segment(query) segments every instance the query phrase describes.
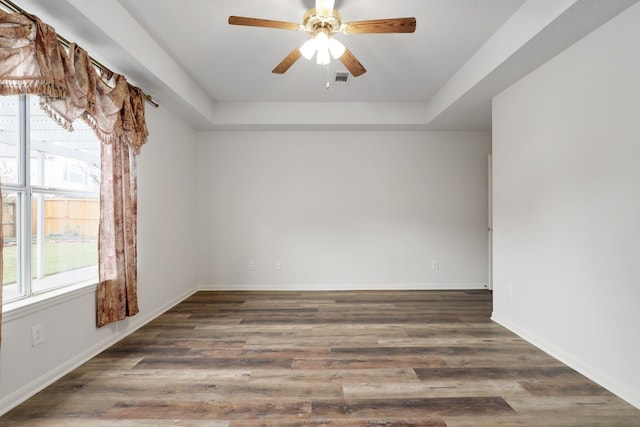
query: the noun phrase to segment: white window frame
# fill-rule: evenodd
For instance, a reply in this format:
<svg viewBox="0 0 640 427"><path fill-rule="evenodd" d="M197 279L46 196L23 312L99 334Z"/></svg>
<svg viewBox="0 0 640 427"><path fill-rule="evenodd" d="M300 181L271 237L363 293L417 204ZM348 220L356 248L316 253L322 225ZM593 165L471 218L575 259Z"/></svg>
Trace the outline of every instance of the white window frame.
<svg viewBox="0 0 640 427"><path fill-rule="evenodd" d="M97 258L96 262L96 277L89 280L83 280L79 282L62 283L39 290L34 289L34 284L32 262L32 243L35 236L37 250L39 254L38 261L43 262L44 224L44 196L53 195L74 198L87 198L94 199L99 198L99 191L81 191L41 186L31 184L31 150L30 107L29 96L35 95L19 95L18 100L18 115L19 133L17 156L18 154L18 170L17 183L2 183L1 188L2 192L15 192L17 196L16 201L16 219L19 223L16 230L16 239L20 239L19 251L16 255L16 285L17 296L3 301L3 313L25 307L32 303L41 303L49 298L56 299L65 294L79 291L84 294L86 288L97 284ZM34 201L36 201L38 213L36 233L32 231Z"/></svg>

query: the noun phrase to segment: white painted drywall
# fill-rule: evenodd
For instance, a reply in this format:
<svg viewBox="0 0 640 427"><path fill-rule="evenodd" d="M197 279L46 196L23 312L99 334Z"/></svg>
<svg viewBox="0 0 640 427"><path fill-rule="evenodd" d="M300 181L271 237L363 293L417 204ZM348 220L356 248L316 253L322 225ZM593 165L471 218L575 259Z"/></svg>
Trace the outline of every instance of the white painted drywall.
<svg viewBox="0 0 640 427"><path fill-rule="evenodd" d="M198 156L198 231L198 278L201 286L214 289L292 289L483 288L487 281L487 156L490 150L490 134L486 132L333 132L232 131L199 133ZM432 270L432 260L439 260L439 270ZM255 261L255 271L249 269L249 261ZM279 261L282 270L275 270Z"/></svg>
<svg viewBox="0 0 640 427"><path fill-rule="evenodd" d="M494 319L523 336L640 408L640 270L638 266L640 251L640 27L640 5L635 5L496 97L493 110Z"/></svg>
<svg viewBox="0 0 640 427"><path fill-rule="evenodd" d="M149 141L138 158L138 291L140 314L128 319L96 330L95 292L86 292L71 301L66 301L21 317L9 316L4 320L0 362L0 415L30 395L114 342L122 338L172 305L180 301L195 290L196 281L195 248L193 244L196 238L194 204L196 196L193 184L195 180L195 132L164 109L148 108L147 119L151 134ZM42 322L45 328L45 342L37 347L31 346L31 326Z"/></svg>

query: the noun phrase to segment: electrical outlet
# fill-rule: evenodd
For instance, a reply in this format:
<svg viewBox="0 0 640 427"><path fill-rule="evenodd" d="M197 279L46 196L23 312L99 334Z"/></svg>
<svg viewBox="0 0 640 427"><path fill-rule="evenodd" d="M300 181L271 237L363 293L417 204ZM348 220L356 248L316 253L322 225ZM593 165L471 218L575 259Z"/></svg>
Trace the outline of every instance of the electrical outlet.
<svg viewBox="0 0 640 427"><path fill-rule="evenodd" d="M281 269L281 264L279 261L275 263L275 269L276 271L280 271Z"/></svg>
<svg viewBox="0 0 640 427"><path fill-rule="evenodd" d="M439 270L439 260L432 260L432 270Z"/></svg>
<svg viewBox="0 0 640 427"><path fill-rule="evenodd" d="M31 329L32 339L32 346L34 347L38 345L43 343L45 339L44 330L44 326L41 322L40 324L33 325Z"/></svg>
<svg viewBox="0 0 640 427"><path fill-rule="evenodd" d="M253 261L249 261L249 269L250 271L254 271L256 267L255 266L255 262Z"/></svg>
<svg viewBox="0 0 640 427"><path fill-rule="evenodd" d="M507 286L506 291L507 291L507 295L508 299L512 299L513 295L513 290L512 286Z"/></svg>

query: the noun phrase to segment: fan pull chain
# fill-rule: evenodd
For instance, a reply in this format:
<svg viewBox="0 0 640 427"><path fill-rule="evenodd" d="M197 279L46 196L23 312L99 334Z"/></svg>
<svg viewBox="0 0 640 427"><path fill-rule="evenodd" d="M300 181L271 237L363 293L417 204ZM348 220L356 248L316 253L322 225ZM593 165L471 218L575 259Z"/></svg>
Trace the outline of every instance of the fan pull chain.
<svg viewBox="0 0 640 427"><path fill-rule="evenodd" d="M326 67L326 89L329 90L330 88L330 75L329 64L327 64Z"/></svg>

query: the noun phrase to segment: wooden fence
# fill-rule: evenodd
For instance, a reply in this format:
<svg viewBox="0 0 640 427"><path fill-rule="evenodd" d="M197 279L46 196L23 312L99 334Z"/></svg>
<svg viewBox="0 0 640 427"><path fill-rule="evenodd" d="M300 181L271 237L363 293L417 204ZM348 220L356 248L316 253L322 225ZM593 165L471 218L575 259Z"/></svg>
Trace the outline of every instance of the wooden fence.
<svg viewBox="0 0 640 427"><path fill-rule="evenodd" d="M98 234L99 214L99 201L83 199L50 199L44 201L44 233L47 238L53 239L60 238L97 238ZM17 230L16 218L17 212L15 202L8 201L2 204L2 223L4 239L15 239ZM34 199L33 206L32 231L35 235L37 228L37 203Z"/></svg>

